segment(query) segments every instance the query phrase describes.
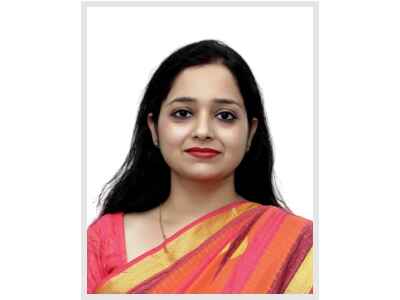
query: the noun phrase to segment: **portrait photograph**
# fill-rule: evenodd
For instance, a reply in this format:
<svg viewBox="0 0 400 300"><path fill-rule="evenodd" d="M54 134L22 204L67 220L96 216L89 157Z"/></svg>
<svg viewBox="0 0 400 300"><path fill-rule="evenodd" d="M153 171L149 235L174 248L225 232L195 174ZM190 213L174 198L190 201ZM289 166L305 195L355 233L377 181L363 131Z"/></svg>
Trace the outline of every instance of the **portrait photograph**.
<svg viewBox="0 0 400 300"><path fill-rule="evenodd" d="M400 192L398 187L400 164L399 114L400 45L398 37L400 1L279 1L201 1L23 0L2 2L0 11L1 45L0 49L1 195L1 267L2 299L80 299L84 300L153 299L248 299L252 300L313 299L396 299L400 245L398 237Z"/></svg>
<svg viewBox="0 0 400 300"><path fill-rule="evenodd" d="M261 2L247 5L243 3L183 2L146 3L132 2L105 3L82 2L82 185L83 217L83 294L300 294L317 295L318 161L317 135L318 131L317 66L317 6L312 2L287 3Z"/></svg>

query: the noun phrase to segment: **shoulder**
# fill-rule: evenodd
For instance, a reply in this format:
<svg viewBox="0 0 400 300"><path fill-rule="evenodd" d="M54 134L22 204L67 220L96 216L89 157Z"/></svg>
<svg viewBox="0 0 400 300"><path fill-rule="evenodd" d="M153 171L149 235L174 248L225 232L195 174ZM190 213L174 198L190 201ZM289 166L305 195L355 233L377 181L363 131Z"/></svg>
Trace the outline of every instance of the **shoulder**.
<svg viewBox="0 0 400 300"><path fill-rule="evenodd" d="M123 218L123 214L122 212L119 212L115 213L111 213L100 216L95 219L88 227L87 232L89 237L99 237L103 235L108 233L111 230L117 226L122 219Z"/></svg>
<svg viewBox="0 0 400 300"><path fill-rule="evenodd" d="M297 237L301 238L306 236L312 239L313 227L313 221L302 216L297 215L287 209L279 207L268 205L261 205L264 209L263 213L265 220L269 219L271 223L277 224L279 228L278 232L284 233L286 235L299 236Z"/></svg>
<svg viewBox="0 0 400 300"><path fill-rule="evenodd" d="M291 235L298 245L303 245L300 247L304 247L308 249L312 247L313 241L313 221L306 218L302 216L297 215L292 212L282 208L276 208L276 209L284 212L281 212L285 215L285 219L282 225L282 231L289 236Z"/></svg>
<svg viewBox="0 0 400 300"><path fill-rule="evenodd" d="M268 221L264 223L269 225L264 228L266 235L271 235L280 249L286 249L287 252L292 259L302 259L312 250L313 244L313 221L298 215L288 210L283 208L272 206L265 206L266 208L263 214L269 214L269 217L266 216L266 220Z"/></svg>
<svg viewBox="0 0 400 300"><path fill-rule="evenodd" d="M291 220L299 224L301 224L312 225L313 221L302 216L298 215L291 211L287 209L279 207L268 205L262 205L266 208L266 212L268 210L276 215L279 215Z"/></svg>

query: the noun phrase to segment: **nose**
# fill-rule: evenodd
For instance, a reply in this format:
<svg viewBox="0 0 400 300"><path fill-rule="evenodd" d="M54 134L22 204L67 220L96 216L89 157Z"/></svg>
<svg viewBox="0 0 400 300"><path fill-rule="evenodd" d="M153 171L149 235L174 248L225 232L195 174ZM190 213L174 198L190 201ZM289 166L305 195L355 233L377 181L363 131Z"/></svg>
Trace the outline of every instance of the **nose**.
<svg viewBox="0 0 400 300"><path fill-rule="evenodd" d="M195 123L192 135L193 138L197 138L203 140L207 139L211 139L214 137L212 125L208 117L208 115L204 114L200 116L199 116L195 122Z"/></svg>

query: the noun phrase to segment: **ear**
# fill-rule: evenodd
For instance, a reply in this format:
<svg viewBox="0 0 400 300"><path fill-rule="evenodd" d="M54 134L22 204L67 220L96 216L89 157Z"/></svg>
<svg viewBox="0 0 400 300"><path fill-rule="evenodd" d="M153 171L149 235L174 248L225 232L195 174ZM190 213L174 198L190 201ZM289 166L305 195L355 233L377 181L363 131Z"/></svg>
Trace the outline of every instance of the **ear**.
<svg viewBox="0 0 400 300"><path fill-rule="evenodd" d="M154 144L159 144L157 131L156 126L154 122L153 115L153 113L149 113L147 117L147 124L151 132L153 143Z"/></svg>
<svg viewBox="0 0 400 300"><path fill-rule="evenodd" d="M251 145L253 137L254 137L258 124L258 120L257 118L253 118L251 122L251 126L249 132L248 140L247 145L247 149L249 149Z"/></svg>

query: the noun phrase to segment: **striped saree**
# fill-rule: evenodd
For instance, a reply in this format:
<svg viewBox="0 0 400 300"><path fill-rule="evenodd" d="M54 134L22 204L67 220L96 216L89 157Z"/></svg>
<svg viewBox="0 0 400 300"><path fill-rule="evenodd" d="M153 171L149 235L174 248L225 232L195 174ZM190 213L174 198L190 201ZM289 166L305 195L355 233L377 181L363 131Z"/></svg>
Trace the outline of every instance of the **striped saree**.
<svg viewBox="0 0 400 300"><path fill-rule="evenodd" d="M209 213L186 226L169 238L162 244L148 251L142 255L113 269L109 274L104 274L90 293L231 293L312 293L313 274L312 269L313 261L312 250L313 238L311 221L290 213L283 209L272 206L266 206L244 200L233 203ZM88 274L92 274L90 267L94 249L88 247ZM102 259L101 252L96 259Z"/></svg>

